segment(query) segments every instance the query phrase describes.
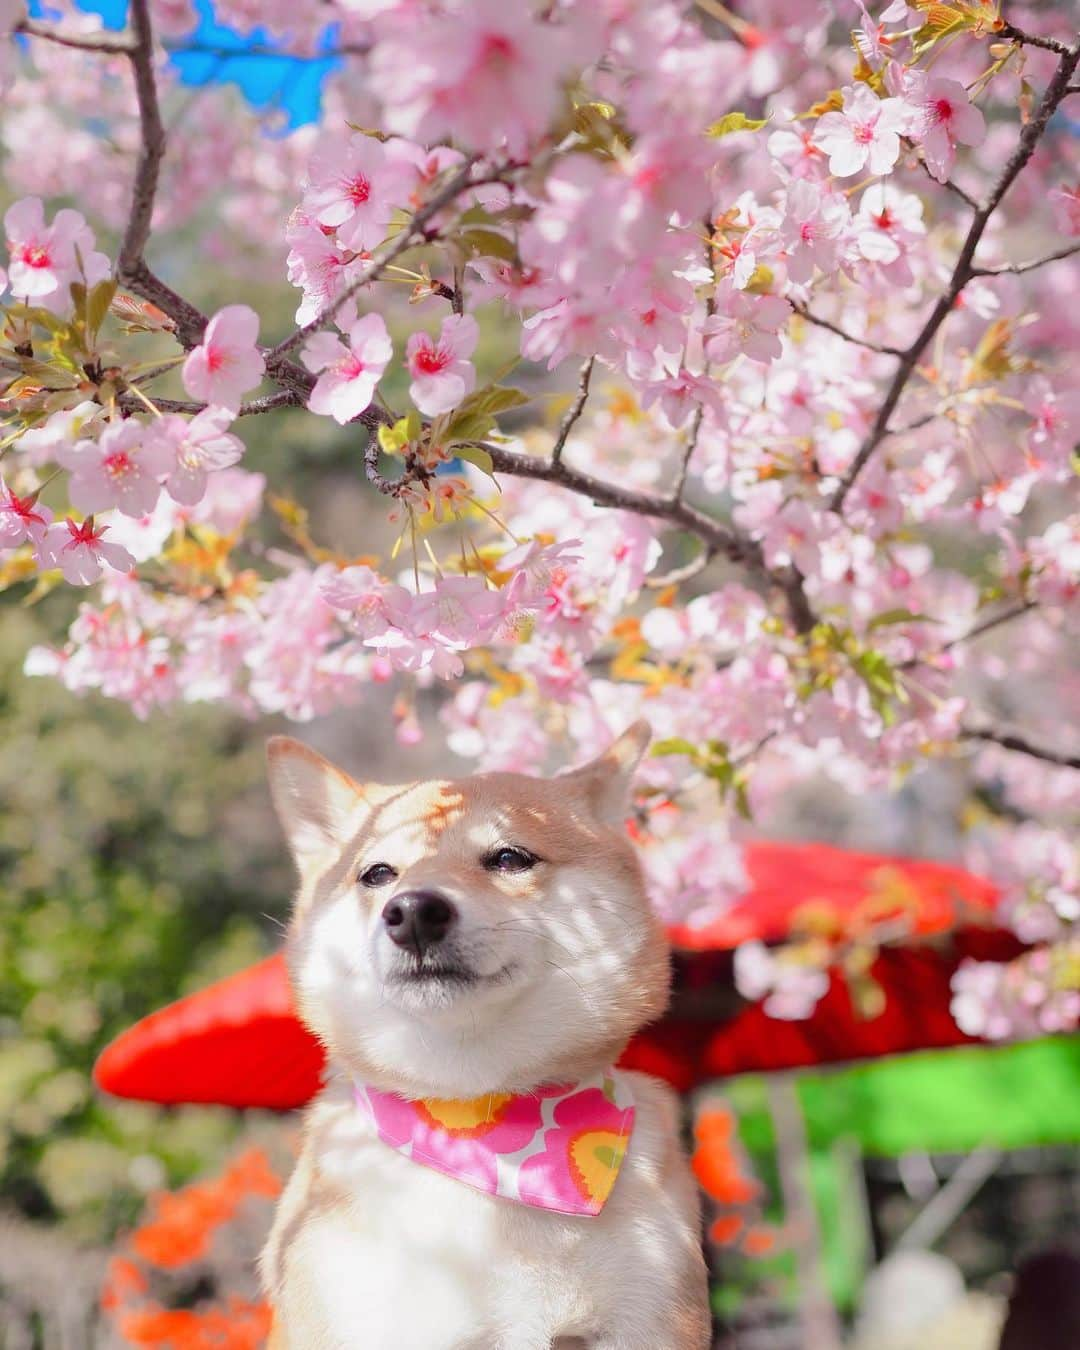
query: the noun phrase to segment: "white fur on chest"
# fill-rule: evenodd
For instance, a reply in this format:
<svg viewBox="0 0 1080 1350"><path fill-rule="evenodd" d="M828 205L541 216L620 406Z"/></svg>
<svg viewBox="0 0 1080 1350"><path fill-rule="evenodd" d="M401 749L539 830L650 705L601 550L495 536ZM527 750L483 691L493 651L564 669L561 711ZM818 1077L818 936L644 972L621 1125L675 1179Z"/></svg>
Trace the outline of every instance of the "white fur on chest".
<svg viewBox="0 0 1080 1350"><path fill-rule="evenodd" d="M636 1090L637 1116L628 1154L604 1211L596 1218L564 1216L489 1196L407 1158L373 1136L371 1122L349 1102L325 1100L314 1111L307 1143L316 1145L314 1181L342 1198L335 1204L308 1206L297 1231L288 1235L282 1298L287 1318L299 1302L306 1321L317 1306L325 1347L367 1346L399 1350L529 1350L550 1345L557 1336L584 1336L635 1297L634 1287L643 1280L664 1282L688 1239L695 1242L693 1202L687 1215L685 1194L670 1194L661 1177L669 1126L655 1100L657 1085L639 1079L649 1090Z"/></svg>

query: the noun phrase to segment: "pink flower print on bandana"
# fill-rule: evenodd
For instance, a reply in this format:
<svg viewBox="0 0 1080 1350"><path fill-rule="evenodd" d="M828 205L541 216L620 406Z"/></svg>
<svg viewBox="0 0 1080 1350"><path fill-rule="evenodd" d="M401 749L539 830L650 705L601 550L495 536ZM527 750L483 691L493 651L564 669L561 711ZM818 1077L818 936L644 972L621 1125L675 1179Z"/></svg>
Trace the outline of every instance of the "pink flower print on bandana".
<svg viewBox="0 0 1080 1350"><path fill-rule="evenodd" d="M381 1140L420 1163L486 1193L565 1215L597 1216L614 1186L628 1147L634 1120L634 1106L627 1078L613 1069L592 1081L567 1087L548 1085L529 1095L492 1094L468 1101L427 1099L411 1100L361 1084L354 1088L356 1103L371 1119Z"/></svg>

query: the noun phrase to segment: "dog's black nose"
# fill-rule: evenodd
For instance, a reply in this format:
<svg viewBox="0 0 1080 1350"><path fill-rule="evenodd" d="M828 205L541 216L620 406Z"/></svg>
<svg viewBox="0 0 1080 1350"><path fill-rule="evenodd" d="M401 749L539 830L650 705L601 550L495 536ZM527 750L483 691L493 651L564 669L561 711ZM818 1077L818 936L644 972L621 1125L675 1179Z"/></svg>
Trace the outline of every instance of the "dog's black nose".
<svg viewBox="0 0 1080 1350"><path fill-rule="evenodd" d="M418 890L401 894L387 902L382 912L382 918L391 939L397 945L414 951L418 958L422 958L426 951L443 940L457 917L457 911L451 902L437 891Z"/></svg>

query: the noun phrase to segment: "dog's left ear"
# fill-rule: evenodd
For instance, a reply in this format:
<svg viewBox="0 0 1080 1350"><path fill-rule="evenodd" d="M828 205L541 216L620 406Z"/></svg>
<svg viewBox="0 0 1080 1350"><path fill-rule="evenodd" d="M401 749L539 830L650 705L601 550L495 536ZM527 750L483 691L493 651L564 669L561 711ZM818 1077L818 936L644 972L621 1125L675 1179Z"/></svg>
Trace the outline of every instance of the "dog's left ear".
<svg viewBox="0 0 1080 1350"><path fill-rule="evenodd" d="M290 849L301 872L312 859L344 845L354 832L367 805L362 787L342 770L302 743L286 736L274 736L267 743L268 772L272 799Z"/></svg>
<svg viewBox="0 0 1080 1350"><path fill-rule="evenodd" d="M629 811L633 776L653 734L648 722L642 719L635 722L624 732L598 757L582 767L563 775L582 790L594 814L606 823L622 825Z"/></svg>

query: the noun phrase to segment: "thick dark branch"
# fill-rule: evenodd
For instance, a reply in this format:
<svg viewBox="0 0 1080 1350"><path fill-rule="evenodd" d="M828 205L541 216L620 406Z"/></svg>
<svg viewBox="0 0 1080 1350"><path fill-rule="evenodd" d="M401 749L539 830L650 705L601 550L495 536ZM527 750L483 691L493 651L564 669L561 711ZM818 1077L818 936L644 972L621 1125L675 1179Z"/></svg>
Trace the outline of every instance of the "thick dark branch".
<svg viewBox="0 0 1080 1350"><path fill-rule="evenodd" d="M1080 59L1079 46L1064 54L1036 112L1022 129L1017 146L986 200L975 213L949 282L916 338L899 359L898 367L873 424L830 502L831 510L840 511L852 486L880 443L889 433L889 421L923 352L935 336L964 287L974 274L973 258L987 224L1015 179L1030 159L1051 117L1064 96L1070 79Z"/></svg>
<svg viewBox="0 0 1080 1350"><path fill-rule="evenodd" d="M14 28L14 33L45 40L68 48L102 54L129 54L134 50L135 42L133 34L128 29L120 32L106 31L95 33L67 33L50 25L25 17Z"/></svg>
<svg viewBox="0 0 1080 1350"><path fill-rule="evenodd" d="M568 438L573 428L582 415L589 395L590 382L596 358L590 356L581 368L577 395L561 421L552 453L552 462L556 464L560 462Z"/></svg>
<svg viewBox="0 0 1080 1350"><path fill-rule="evenodd" d="M1058 766L1080 770L1080 755L1072 755L1044 747L1034 745L1022 736L1010 733L998 732L991 728L961 727L960 736L962 740L986 742Z"/></svg>
<svg viewBox="0 0 1080 1350"><path fill-rule="evenodd" d="M1049 264L1072 256L1080 251L1080 243L1074 243L1043 257L1023 263L1007 264L989 268L978 266L972 266L971 271L974 276L993 276L1005 274L1023 274Z"/></svg>
<svg viewBox="0 0 1080 1350"><path fill-rule="evenodd" d="M563 460L558 462L513 451L485 442L483 447L491 457L495 469L500 472L555 484L586 497L599 505L662 520L696 535L712 554L722 554L783 591L794 626L801 632L808 632L816 621L802 586L802 578L794 568L775 572L766 565L761 547L756 541L680 499L673 497L661 497L622 487L570 466Z"/></svg>
<svg viewBox="0 0 1080 1350"><path fill-rule="evenodd" d="M129 266L123 279L124 287L153 304L172 320L176 338L185 349L189 350L200 343L209 318L155 275L142 258L136 260Z"/></svg>
<svg viewBox="0 0 1080 1350"><path fill-rule="evenodd" d="M465 190L477 185L480 180L472 180L474 161L469 159L450 179L441 190L425 203L395 237L376 251L362 275L346 289L315 319L295 331L269 352L267 360L268 368L273 372L278 362L312 333L325 326L361 288L374 282L404 252L418 242L427 239L426 226L436 215Z"/></svg>
<svg viewBox="0 0 1080 1350"><path fill-rule="evenodd" d="M831 332L848 342L879 354L902 356L904 353L902 349L889 345L879 344L852 334L834 322L815 314L799 303L792 302L794 311L808 322Z"/></svg>
<svg viewBox="0 0 1080 1350"><path fill-rule="evenodd" d="M148 0L131 0L130 9L134 44L129 50L139 113L141 137L140 150L128 219L117 261L117 276L121 284L129 284L133 273L141 263L149 235L161 164L165 152L166 138L160 112L154 65L153 30L150 18Z"/></svg>

